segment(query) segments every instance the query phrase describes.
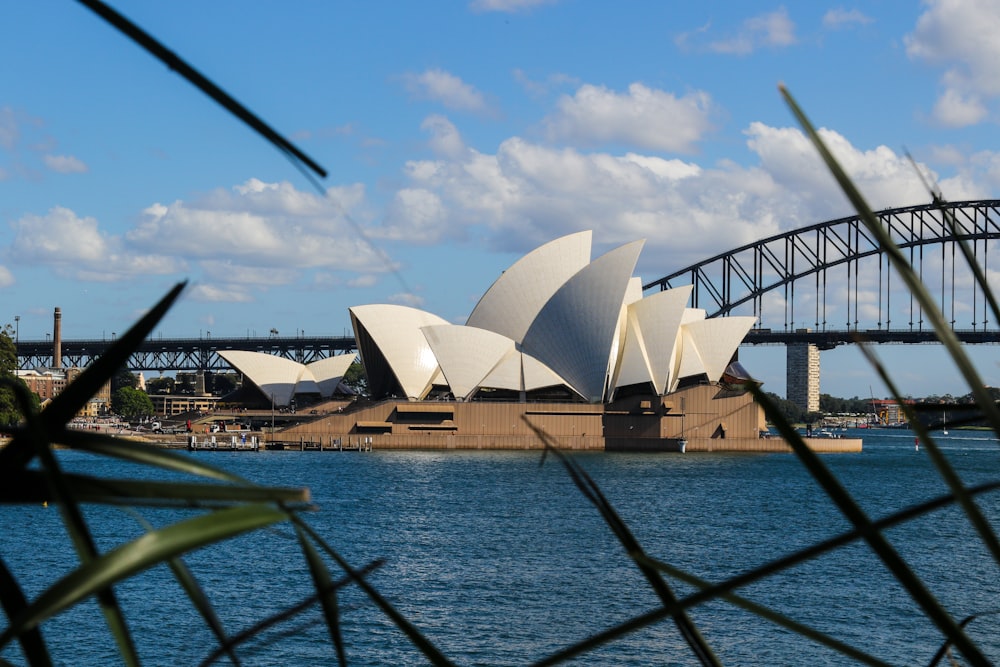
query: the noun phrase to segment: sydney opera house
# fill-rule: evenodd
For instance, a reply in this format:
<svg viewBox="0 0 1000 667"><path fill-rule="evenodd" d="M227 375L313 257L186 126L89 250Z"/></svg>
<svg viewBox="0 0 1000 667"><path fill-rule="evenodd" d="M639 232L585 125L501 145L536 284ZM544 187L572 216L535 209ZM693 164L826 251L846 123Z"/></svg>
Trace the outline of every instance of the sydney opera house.
<svg viewBox="0 0 1000 667"><path fill-rule="evenodd" d="M398 305L363 305L349 309L358 352L367 380L367 397L352 397L341 381L355 355L336 356L307 366L256 352L221 352L244 377L278 406L309 397L317 417L275 433L275 440L325 445L367 443L377 448L490 449L540 448L534 425L566 448L605 450L762 450L763 412L741 385L750 379L736 360L737 348L755 321L752 317L707 318L703 310L688 307L691 286L643 295L640 278L633 276L643 241L628 243L592 260L590 231L571 234L537 248L503 272L481 298L464 325L453 324L429 312Z"/></svg>

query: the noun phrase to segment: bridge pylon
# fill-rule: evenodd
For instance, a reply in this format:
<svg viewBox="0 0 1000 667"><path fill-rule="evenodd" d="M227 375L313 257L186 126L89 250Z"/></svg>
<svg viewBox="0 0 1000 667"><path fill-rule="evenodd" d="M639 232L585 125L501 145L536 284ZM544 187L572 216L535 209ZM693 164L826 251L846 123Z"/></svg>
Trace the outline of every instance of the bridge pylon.
<svg viewBox="0 0 1000 667"><path fill-rule="evenodd" d="M786 344L786 395L788 400L807 412L818 412L820 408L820 353L816 343L798 342ZM809 329L800 329L796 333L808 333Z"/></svg>

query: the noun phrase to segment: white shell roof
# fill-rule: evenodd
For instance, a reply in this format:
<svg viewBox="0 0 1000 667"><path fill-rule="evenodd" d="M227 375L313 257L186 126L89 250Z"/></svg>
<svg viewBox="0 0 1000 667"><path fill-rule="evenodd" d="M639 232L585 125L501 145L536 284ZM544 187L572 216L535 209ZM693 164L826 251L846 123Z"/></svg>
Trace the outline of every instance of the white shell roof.
<svg viewBox="0 0 1000 667"><path fill-rule="evenodd" d="M751 316L706 320L706 311L685 307L693 287L687 286L659 292L643 299L641 280L632 276L643 241L626 244L590 262L591 234L588 230L557 239L526 255L498 278L475 307L465 326L453 325L432 314L405 306L383 305L359 306L350 309L365 370L385 393L398 384L409 399L422 399L434 384L447 384L457 399L469 399L482 387L525 392L561 384L591 403L608 399L608 389L649 382L660 395L675 390L681 377L704 374L716 382L755 320Z"/></svg>
<svg viewBox="0 0 1000 667"><path fill-rule="evenodd" d="M334 394L351 364L356 360L356 354L342 354L333 356L310 363L306 367L317 383L319 392L326 399Z"/></svg>
<svg viewBox="0 0 1000 667"><path fill-rule="evenodd" d="M583 231L556 239L540 247L523 257L502 274L484 294L468 319L465 325L491 330L520 343L540 311L555 293L573 276L590 262L592 232Z"/></svg>
<svg viewBox="0 0 1000 667"><path fill-rule="evenodd" d="M405 306L389 304L373 304L349 308L353 317L362 324L385 359L406 396L413 399L423 398L430 389L438 368L438 363L421 329L428 326L449 324L443 318L425 311Z"/></svg>
<svg viewBox="0 0 1000 667"><path fill-rule="evenodd" d="M590 402L602 401L619 317L629 282L644 241L635 241L611 251L593 261L567 281L543 307L524 336L522 350L535 357L568 382L573 389Z"/></svg>
<svg viewBox="0 0 1000 667"><path fill-rule="evenodd" d="M480 387L486 387L516 391L524 390L524 383L522 377L522 353L513 350L501 360L480 382Z"/></svg>
<svg viewBox="0 0 1000 667"><path fill-rule="evenodd" d="M629 310L638 328L655 389L660 394L665 393L669 383L679 331L685 310L685 306L693 289L693 286L684 286L664 291L660 291L630 305Z"/></svg>
<svg viewBox="0 0 1000 667"><path fill-rule="evenodd" d="M526 391L530 391L547 387L562 385L570 386L567 382L542 362L528 354L522 353L521 357L522 361L524 387Z"/></svg>
<svg viewBox="0 0 1000 667"><path fill-rule="evenodd" d="M718 382L743 339L756 322L756 318L751 316L732 316L730 317L707 319L687 324L683 326L692 339L710 381Z"/></svg>
<svg viewBox="0 0 1000 667"><path fill-rule="evenodd" d="M309 393L318 391L315 380L301 363L273 355L253 351L219 350L218 354L252 381L262 392L273 400L276 405L283 406L289 405L300 384L304 380L302 388L298 393Z"/></svg>
<svg viewBox="0 0 1000 667"><path fill-rule="evenodd" d="M439 325L423 327L422 331L441 368L444 377L456 398L468 399L481 384L482 380L507 356L515 351L514 341L500 334L474 327L454 325Z"/></svg>

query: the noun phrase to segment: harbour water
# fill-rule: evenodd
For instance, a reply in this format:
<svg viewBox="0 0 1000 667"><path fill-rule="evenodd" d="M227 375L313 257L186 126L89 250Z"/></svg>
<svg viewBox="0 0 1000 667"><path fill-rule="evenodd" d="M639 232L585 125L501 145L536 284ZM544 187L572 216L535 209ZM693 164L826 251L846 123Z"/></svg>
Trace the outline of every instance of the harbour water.
<svg viewBox="0 0 1000 667"><path fill-rule="evenodd" d="M657 599L592 507L556 461L528 452L374 452L364 454L320 452L194 453L198 457L263 483L310 487L317 509L307 520L356 568L384 558L369 580L449 658L459 665L525 665L657 606ZM649 554L707 580L719 581L850 528L792 454L584 454L573 455L595 480ZM739 594L854 645L891 664L927 664L941 642L940 635L864 544L853 544L741 589ZM1000 657L1000 599L999 569L956 510L947 508L887 532L893 544L956 618L981 614L967 629L994 662ZM248 536L189 556L186 560L216 606L226 630L233 633L310 595L311 582L295 539L285 527ZM917 452L909 430L854 431L866 440L863 453L822 456L870 516L877 518L946 491L923 448ZM148 665L197 665L214 649L213 640L168 572L161 567L117 588L144 661ZM847 665L854 661L727 604L718 602L693 608L689 614L725 665ZM14 507L0 513L1 556L32 597L74 563L55 507ZM426 664L406 638L354 587L339 596L349 665ZM246 665L335 665L328 635L315 610L243 646L239 652ZM103 665L119 663L97 606L89 602L45 624L44 631L57 665ZM664 620L589 653L570 664L696 665L673 623ZM1000 443L988 433L953 431L940 442L967 484L1000 478ZM116 508L88 509L100 547L106 550L142 531L134 517ZM135 475L133 468L76 453L61 453L66 468L102 475ZM981 496L979 504L995 525L1000 523L1000 495ZM145 510L142 516L157 526L180 518L177 511ZM16 648L7 648L0 656L17 664L25 662ZM692 588L672 583L680 596Z"/></svg>

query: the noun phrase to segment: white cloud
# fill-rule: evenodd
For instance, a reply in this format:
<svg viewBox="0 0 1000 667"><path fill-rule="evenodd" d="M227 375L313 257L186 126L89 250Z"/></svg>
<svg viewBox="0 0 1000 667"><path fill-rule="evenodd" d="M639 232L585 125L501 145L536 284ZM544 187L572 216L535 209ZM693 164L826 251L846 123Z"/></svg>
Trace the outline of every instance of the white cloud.
<svg viewBox="0 0 1000 667"><path fill-rule="evenodd" d="M15 282L14 276L8 268L0 264L0 289L8 287L14 284Z"/></svg>
<svg viewBox="0 0 1000 667"><path fill-rule="evenodd" d="M754 123L746 128L747 147L757 161L747 167L724 161L712 166L642 154L583 153L577 150L547 146L514 137L503 142L492 156L469 149L458 158L410 162L406 168L407 185L399 191L379 237L417 244L449 238L484 236L492 247L510 252L526 252L557 236L582 229L593 229L598 242L610 245L640 238L648 239L639 270L652 280L665 263L679 267L783 231L854 213L808 139L799 129ZM883 145L861 150L835 131L819 131L874 208L880 209L929 201L929 196L908 159ZM958 166L959 173L944 179L921 165L930 180L939 180L945 197L954 200L983 197L1000 187L1000 155L983 153Z"/></svg>
<svg viewBox="0 0 1000 667"><path fill-rule="evenodd" d="M431 134L429 144L432 150L437 154L453 158L460 158L466 149L460 134L453 124L443 116L433 115L422 122L421 128Z"/></svg>
<svg viewBox="0 0 1000 667"><path fill-rule="evenodd" d="M123 247L120 238L106 235L100 231L97 221L90 217L79 218L72 210L55 206L45 216L27 215L14 223L15 237L10 248L11 257L18 263L52 266L62 275L93 281L110 281L123 280L138 275L162 275L178 270L181 262L161 255L132 253Z"/></svg>
<svg viewBox="0 0 1000 667"><path fill-rule="evenodd" d="M440 69L431 69L419 74L408 74L403 77L404 84L409 92L416 98L432 100L440 103L450 109L465 111L481 112L489 110L484 96L472 86L462 81L459 77Z"/></svg>
<svg viewBox="0 0 1000 667"><path fill-rule="evenodd" d="M189 289L187 293L187 297L195 301L204 302L222 302L243 303L252 302L253 298L243 287L235 285L226 285L222 286L206 284L198 284Z"/></svg>
<svg viewBox="0 0 1000 667"><path fill-rule="evenodd" d="M842 7L838 7L827 11L822 20L823 26L832 29L838 29L869 24L873 22L872 18L864 14L858 9L847 10Z"/></svg>
<svg viewBox="0 0 1000 667"><path fill-rule="evenodd" d="M409 292L405 292L403 293L397 293L392 295L387 299L389 303L408 306L415 308L420 308L426 303L424 298Z"/></svg>
<svg viewBox="0 0 1000 667"><path fill-rule="evenodd" d="M988 111L979 96L973 93L965 95L957 90L947 89L938 99L934 105L933 116L939 123L949 127L963 127L977 124L987 117Z"/></svg>
<svg viewBox="0 0 1000 667"><path fill-rule="evenodd" d="M125 235L126 241L136 249L195 259L229 260L236 265L257 267L261 271L293 267L297 270L319 267L369 271L388 270L379 254L358 233L358 222L352 222L354 214L366 215L363 186L350 186L328 189L328 198L298 190L289 183L267 183L252 179L230 191L218 190L201 199L188 202L178 201L168 205L156 204L145 210L139 224Z"/></svg>
<svg viewBox="0 0 1000 667"><path fill-rule="evenodd" d="M378 280L377 276L373 274L365 274L367 275L362 275L347 281L347 286L354 288L364 288L371 287L377 284Z"/></svg>
<svg viewBox="0 0 1000 667"><path fill-rule="evenodd" d="M87 165L82 161L74 156L56 155L44 155L43 162L49 169L58 173L86 173L88 169Z"/></svg>
<svg viewBox="0 0 1000 667"><path fill-rule="evenodd" d="M935 119L945 125L958 126L982 122L988 115L981 100L1000 96L1000 70L995 66L1000 58L1000 41L995 38L1000 32L1000 6L990 0L927 0L927 10L919 17L913 33L905 37L907 53L911 58L946 68L941 76L943 92L935 107Z"/></svg>
<svg viewBox="0 0 1000 667"><path fill-rule="evenodd" d="M685 153L694 152L698 141L712 128L710 117L714 108L710 97L706 92L696 91L679 98L670 93L650 88L640 83L632 83L626 94L620 94L603 87L585 85L579 88L573 97L563 96L558 103L558 110L542 122L550 140L567 141L590 146L608 143L618 143L645 149Z"/></svg>
<svg viewBox="0 0 1000 667"><path fill-rule="evenodd" d="M714 53L730 55L749 55L761 47L782 48L796 44L795 25L784 6L774 11L747 19L735 34L722 39L712 40L700 47L711 31L709 25L703 26L696 30L678 36L675 41L679 47L701 49Z"/></svg>

